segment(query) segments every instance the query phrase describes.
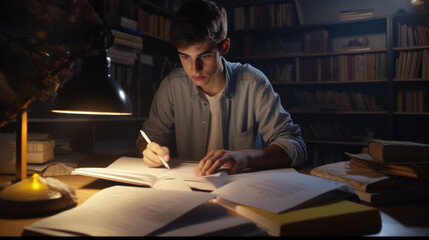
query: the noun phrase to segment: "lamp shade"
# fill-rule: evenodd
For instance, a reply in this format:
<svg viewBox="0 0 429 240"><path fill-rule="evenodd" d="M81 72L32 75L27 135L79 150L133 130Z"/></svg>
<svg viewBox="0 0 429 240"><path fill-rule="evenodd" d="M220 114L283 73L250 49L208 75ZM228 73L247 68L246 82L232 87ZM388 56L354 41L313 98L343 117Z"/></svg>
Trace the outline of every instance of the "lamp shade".
<svg viewBox="0 0 429 240"><path fill-rule="evenodd" d="M110 65L110 59L106 57L105 51L98 54L89 54L83 57L80 73L68 81L59 89L58 94L55 99L54 107L52 112L63 113L111 115L131 115L132 113L130 101L127 95L117 82L111 79L109 71Z"/></svg>

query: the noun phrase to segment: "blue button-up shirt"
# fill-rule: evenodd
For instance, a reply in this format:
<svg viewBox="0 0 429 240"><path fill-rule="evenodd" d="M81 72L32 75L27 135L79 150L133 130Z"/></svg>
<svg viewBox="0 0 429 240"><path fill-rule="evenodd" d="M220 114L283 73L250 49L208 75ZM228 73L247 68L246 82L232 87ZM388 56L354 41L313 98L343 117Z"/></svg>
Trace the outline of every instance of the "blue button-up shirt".
<svg viewBox="0 0 429 240"><path fill-rule="evenodd" d="M222 58L222 62L226 73L226 86L220 99L222 122L223 149L228 150L257 149L272 144L276 144L286 151L293 161L291 167L302 166L305 162L307 157L306 146L302 138L299 125L293 123L290 114L283 109L279 96L273 89L268 79L262 72L248 64L235 63L229 62ZM182 67L174 70L164 78L154 97L149 117L143 124L143 129L151 140L163 146L169 147L172 155L182 159L200 160L206 155L209 137L210 122L210 109L209 104L203 93L186 74ZM137 140L141 139L140 135Z"/></svg>

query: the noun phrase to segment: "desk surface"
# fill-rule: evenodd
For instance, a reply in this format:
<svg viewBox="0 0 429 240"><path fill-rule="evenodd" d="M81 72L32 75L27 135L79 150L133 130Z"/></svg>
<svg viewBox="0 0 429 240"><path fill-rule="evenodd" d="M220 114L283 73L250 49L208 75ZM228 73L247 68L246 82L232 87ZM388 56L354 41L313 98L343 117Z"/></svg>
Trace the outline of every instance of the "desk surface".
<svg viewBox="0 0 429 240"><path fill-rule="evenodd" d="M382 219L382 230L374 236L429 236L429 201L419 201L399 204L393 204L382 206L376 206L380 211ZM78 205L81 204L98 191L104 188L117 184L117 183L90 177L73 175L71 176L57 176L56 178L75 189L78 197ZM24 227L42 219L43 218L9 219L0 217L0 236L20 236ZM101 156L92 156L86 159L79 164L80 167L95 166L99 167L106 166L116 159L118 156ZM0 175L0 183L10 182L13 176L5 176Z"/></svg>

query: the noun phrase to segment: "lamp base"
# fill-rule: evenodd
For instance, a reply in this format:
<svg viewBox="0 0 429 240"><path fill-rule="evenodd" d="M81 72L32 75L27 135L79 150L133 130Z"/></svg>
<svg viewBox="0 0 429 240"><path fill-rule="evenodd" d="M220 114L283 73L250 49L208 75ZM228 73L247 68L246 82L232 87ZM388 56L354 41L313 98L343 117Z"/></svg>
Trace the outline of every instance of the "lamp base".
<svg viewBox="0 0 429 240"><path fill-rule="evenodd" d="M67 189L64 191L56 189L58 185L64 184L56 180L53 184L57 186L52 187L52 183L47 182L46 179L40 177L35 173L32 177L11 185L0 191L0 216L10 218L24 218L45 216L63 210L70 208L76 205L76 200L68 194ZM64 189L64 185L60 187Z"/></svg>

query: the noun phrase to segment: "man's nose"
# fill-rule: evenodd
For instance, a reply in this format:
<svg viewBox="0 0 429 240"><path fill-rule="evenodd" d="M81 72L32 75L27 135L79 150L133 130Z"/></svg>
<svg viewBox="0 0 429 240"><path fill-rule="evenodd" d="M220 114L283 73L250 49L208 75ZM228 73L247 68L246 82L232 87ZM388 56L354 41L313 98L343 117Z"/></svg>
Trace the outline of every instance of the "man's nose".
<svg viewBox="0 0 429 240"><path fill-rule="evenodd" d="M203 66L202 60L199 58L198 58L194 61L193 61L191 70L195 72L198 72L202 70Z"/></svg>

